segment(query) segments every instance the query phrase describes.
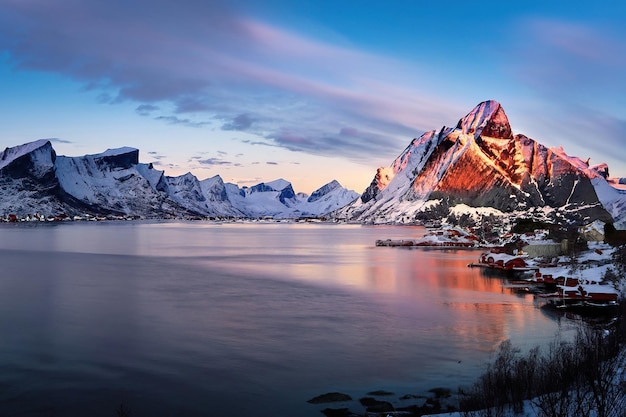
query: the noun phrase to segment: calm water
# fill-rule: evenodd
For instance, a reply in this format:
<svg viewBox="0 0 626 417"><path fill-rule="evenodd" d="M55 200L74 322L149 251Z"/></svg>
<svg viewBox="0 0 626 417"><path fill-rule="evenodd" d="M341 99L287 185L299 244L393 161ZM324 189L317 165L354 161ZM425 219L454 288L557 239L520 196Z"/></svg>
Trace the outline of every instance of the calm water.
<svg viewBox="0 0 626 417"><path fill-rule="evenodd" d="M524 347L550 343L559 329L571 333L573 324L555 320L533 304L533 298L502 290L502 280L465 265L477 258L478 251L413 250L374 247L375 239L420 237L424 228L344 225L102 222L52 225L0 225L0 416L116 416L115 410L122 402L134 416L320 416L320 407L305 403L307 399L329 391L341 391L358 398L373 390L384 389L400 394L424 394L429 388L444 386L454 389L473 382L501 341L508 339Z"/></svg>

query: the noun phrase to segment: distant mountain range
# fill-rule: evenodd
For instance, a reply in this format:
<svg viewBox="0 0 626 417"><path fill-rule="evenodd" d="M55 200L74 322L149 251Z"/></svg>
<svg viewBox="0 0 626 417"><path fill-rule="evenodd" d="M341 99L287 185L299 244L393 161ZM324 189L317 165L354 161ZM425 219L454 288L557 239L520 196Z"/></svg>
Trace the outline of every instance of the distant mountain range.
<svg viewBox="0 0 626 417"><path fill-rule="evenodd" d="M379 168L371 184L359 198L333 214L339 219L374 223L387 222L410 223L431 213L441 213L437 206L454 207L462 206L470 212L480 208L492 208L504 213L532 214L570 223L586 223L598 220L609 222L615 220L616 226L626 227L626 192L617 180L610 179L607 165L590 166L584 160L569 156L560 148L548 148L521 134L513 135L509 121L502 107L498 102L492 100L481 103L459 121L455 127L445 127L427 132L412 142L389 167Z"/></svg>
<svg viewBox="0 0 626 417"><path fill-rule="evenodd" d="M136 216L148 218L186 217L193 216L252 218L268 217L279 218L320 217L343 206L359 197L358 193L343 188L337 181L333 181L316 190L311 196L294 192L291 183L282 179L241 188L234 184L226 183L218 175L201 181L190 173L176 177L169 177L152 165L138 162L139 150L127 147L108 150L99 154L76 157L57 156L50 142L45 139L6 149L0 155L0 215L14 214L20 217L36 214L47 216L72 216L88 214L94 216Z"/></svg>
<svg viewBox="0 0 626 417"><path fill-rule="evenodd" d="M49 141L41 140L6 149L0 155L0 215L14 214L21 216L37 213L44 216L69 215L114 215L159 218L194 216L252 218L295 218L329 216L333 219L366 223L414 223L416 219L437 218L453 209L475 214L483 212L541 217L561 223L585 224L597 220L614 223L617 228L626 228L626 186L618 180L610 178L607 164L589 166L588 162L569 156L560 148L548 148L521 134L513 134L507 117L500 103L492 100L481 103L452 127L429 131L413 141L389 166L378 169L369 187L360 195L333 181L321 187L309 196L294 191L291 183L283 179L241 188L235 184L224 183L220 175L200 181L190 173L173 178L149 164L138 163L139 150L126 147L80 157L57 156Z"/></svg>

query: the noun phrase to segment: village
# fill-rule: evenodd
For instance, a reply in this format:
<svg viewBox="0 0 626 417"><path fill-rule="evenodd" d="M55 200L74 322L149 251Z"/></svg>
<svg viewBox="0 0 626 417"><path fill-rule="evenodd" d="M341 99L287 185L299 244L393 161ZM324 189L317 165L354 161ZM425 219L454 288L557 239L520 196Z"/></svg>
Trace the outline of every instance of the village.
<svg viewBox="0 0 626 417"><path fill-rule="evenodd" d="M599 309L616 308L626 292L623 280L618 279L621 275L620 266L615 264L620 249L611 245L605 235L605 224L597 221L583 227L560 235L547 228L525 227L530 230L519 232L511 231L492 238L488 241L480 237L480 229L474 228L469 230L458 226L444 225L429 226L429 231L421 238L397 240L386 239L375 241L376 246L386 246L410 248L418 248L423 247L445 249L485 249L474 263L470 263L467 267L478 267L501 272L505 281L503 288L535 294L536 298L560 309Z"/></svg>

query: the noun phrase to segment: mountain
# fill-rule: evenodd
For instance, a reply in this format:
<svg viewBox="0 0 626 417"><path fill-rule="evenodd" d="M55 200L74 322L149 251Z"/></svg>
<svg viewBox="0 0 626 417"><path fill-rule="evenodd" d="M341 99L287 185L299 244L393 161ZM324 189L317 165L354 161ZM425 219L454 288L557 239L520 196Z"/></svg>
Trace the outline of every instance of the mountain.
<svg viewBox="0 0 626 417"><path fill-rule="evenodd" d="M548 148L521 134L514 135L504 110L498 102L491 100L479 104L453 127L445 127L427 132L411 142L389 167L379 168L372 182L359 199L334 213L335 218L364 222L385 223L390 222L409 223L442 205L448 207L493 208L505 213L526 213L539 210L566 217L571 222L590 222L596 219L625 224L626 198L622 191L608 183L608 169L606 165L591 167L579 158L567 156L561 148Z"/></svg>
<svg viewBox="0 0 626 417"><path fill-rule="evenodd" d="M340 208L356 200L359 196L359 194L353 191L344 188L335 180L334 180L315 191L307 198L306 202L308 203L304 214L316 215L324 213L328 213ZM307 209L310 213L305 213Z"/></svg>
<svg viewBox="0 0 626 417"><path fill-rule="evenodd" d="M240 189L232 183L229 187L228 192L229 198L238 209L248 217L264 217L268 216L280 218L319 217L346 205L359 197L358 193L344 188L335 180L319 188L309 197L305 194L296 194L293 189L291 183L283 179L279 179L268 183L261 183L254 186Z"/></svg>
<svg viewBox="0 0 626 417"><path fill-rule="evenodd" d="M62 215L117 215L153 218L197 216L252 218L266 217L291 218L330 216L336 219L372 223L413 223L418 219L439 218L449 215L507 213L517 216L534 216L561 223L580 224L594 221L613 222L617 228L626 228L626 180L610 178L607 164L591 166L580 158L568 156L562 148L549 148L522 134L514 134L504 110L498 102L491 100L479 104L453 127L445 127L427 132L412 141L390 166L378 169L371 183L361 196L344 188L336 181L329 182L311 194L296 193L288 180L280 179L241 188L235 184L226 183L218 176L202 180L189 173L176 177L167 176L151 164L139 163L139 150L127 147L107 150L103 153L78 157L57 156L49 141L41 140L6 149L0 153L0 216L15 214L21 216L36 213L48 216Z"/></svg>
<svg viewBox="0 0 626 417"><path fill-rule="evenodd" d="M99 154L76 157L57 156L49 140L40 140L4 150L0 155L0 215L14 214L21 216L36 214L47 216L65 215L70 216L87 214L92 215L136 216L152 218L198 216L225 217L266 217L291 218L305 216L321 216L350 202L358 197L357 193L344 189L335 180L316 191L314 201L309 202L307 195L295 193L291 184L283 179L240 189L237 185L224 183L221 177L217 176L200 181L190 173L175 177L166 176L164 171L155 169L152 164L139 163L139 150L127 147L111 149Z"/></svg>

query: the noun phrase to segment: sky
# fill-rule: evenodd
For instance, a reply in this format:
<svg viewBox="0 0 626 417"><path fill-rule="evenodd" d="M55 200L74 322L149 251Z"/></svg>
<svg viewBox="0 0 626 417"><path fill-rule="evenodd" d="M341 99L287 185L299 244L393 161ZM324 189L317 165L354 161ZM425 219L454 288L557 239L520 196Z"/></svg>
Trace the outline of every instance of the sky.
<svg viewBox="0 0 626 417"><path fill-rule="evenodd" d="M126 146L140 149L140 162L150 162L170 176L193 172L200 180L219 175L226 181L246 186L281 178L290 181L297 192L310 193L333 179L360 193L370 184L378 167L389 166L413 139L430 130L453 125L482 101L492 99L501 103L515 133L522 133L548 147L562 146L567 154L590 160L590 164L608 163L611 176L626 176L626 4L623 0L579 1L508 1L324 0L132 0L0 0L0 146L4 149L47 137L59 155L78 156Z"/></svg>

